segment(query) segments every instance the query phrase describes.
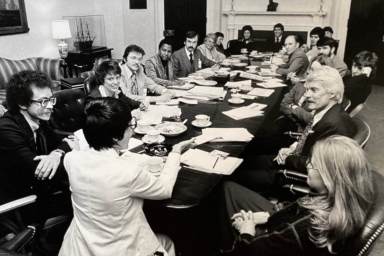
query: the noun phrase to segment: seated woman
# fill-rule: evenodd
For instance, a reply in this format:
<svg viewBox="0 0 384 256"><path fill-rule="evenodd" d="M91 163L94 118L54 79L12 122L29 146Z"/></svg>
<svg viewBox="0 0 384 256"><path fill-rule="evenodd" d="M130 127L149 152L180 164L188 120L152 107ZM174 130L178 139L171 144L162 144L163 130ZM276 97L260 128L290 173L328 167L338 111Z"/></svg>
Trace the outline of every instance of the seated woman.
<svg viewBox="0 0 384 256"><path fill-rule="evenodd" d="M116 61L110 60L105 60L96 67L95 71L95 75L90 78L89 85L90 93L87 95L88 99L98 98L103 97L110 97L117 98L126 102L129 106L131 110L141 107L145 106L140 102L129 98L122 93L120 89L121 69L119 65Z"/></svg>
<svg viewBox="0 0 384 256"><path fill-rule="evenodd" d="M64 159L64 165L69 177L74 217L65 235L59 255L117 255L153 255L157 252L161 252L165 255L176 255L172 251L171 241L157 236L153 232L147 221L142 208L144 199L160 200L170 198L180 167L180 152L192 144L192 140L184 141L174 145L158 178L145 169L145 161L141 155L130 153L120 154L121 150L127 149L129 140L133 133L134 125L131 121L130 109L125 102L114 98L107 97L93 100L88 103L85 108L85 115L84 134L91 148L83 151L73 151L67 154Z"/></svg>
<svg viewBox="0 0 384 256"><path fill-rule="evenodd" d="M222 233L226 234L224 244L230 252L224 255L331 255L343 250L344 243L364 226L367 215L374 198L372 174L363 150L354 140L343 136L331 136L316 143L307 164L308 175L307 182L313 192L279 211L275 211L273 206L269 201L258 194L247 189L235 183L225 184L225 194L226 206L228 214L226 218L228 230ZM236 235L238 243L232 243ZM231 230L231 222L235 230Z"/></svg>
<svg viewBox="0 0 384 256"><path fill-rule="evenodd" d="M216 42L216 36L214 33L210 33L206 35L204 42L204 44L201 44L198 48L202 54L210 60L215 61L213 62L219 63L223 61L226 57L225 55L217 50L215 46Z"/></svg>
<svg viewBox="0 0 384 256"><path fill-rule="evenodd" d="M349 99L351 103L349 110L353 110L358 104L364 103L370 94L372 89L372 78L374 78L376 73L378 59L377 55L373 52L366 51L362 51L355 56L353 60L352 69L352 77L346 78L345 81L345 97Z"/></svg>
<svg viewBox="0 0 384 256"><path fill-rule="evenodd" d="M229 45L227 49L227 53L228 55L235 54L245 53L244 50L245 48L247 51L247 53L251 53L255 48L255 43L252 38L252 36L253 28L249 25L247 25L242 28L242 32L241 33L242 37L237 40L231 40Z"/></svg>

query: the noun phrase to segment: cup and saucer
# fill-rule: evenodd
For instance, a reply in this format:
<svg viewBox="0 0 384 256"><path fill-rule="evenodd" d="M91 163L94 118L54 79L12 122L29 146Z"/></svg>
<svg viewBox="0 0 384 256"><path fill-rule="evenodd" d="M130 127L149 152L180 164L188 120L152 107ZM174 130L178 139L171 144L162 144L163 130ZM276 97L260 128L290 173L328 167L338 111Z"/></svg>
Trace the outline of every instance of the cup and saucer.
<svg viewBox="0 0 384 256"><path fill-rule="evenodd" d="M237 94L232 94L232 97L228 99L228 102L232 104L241 104L245 102L245 100L241 98L241 96Z"/></svg>
<svg viewBox="0 0 384 256"><path fill-rule="evenodd" d="M146 144L159 144L164 142L165 141L165 137L160 134L160 131L156 130L157 129L152 129L147 132L147 134L142 137L142 141Z"/></svg>
<svg viewBox="0 0 384 256"><path fill-rule="evenodd" d="M212 123L209 116L204 114L200 114L195 116L195 120L192 121L191 124L196 127L201 128L203 128L208 127L212 125Z"/></svg>

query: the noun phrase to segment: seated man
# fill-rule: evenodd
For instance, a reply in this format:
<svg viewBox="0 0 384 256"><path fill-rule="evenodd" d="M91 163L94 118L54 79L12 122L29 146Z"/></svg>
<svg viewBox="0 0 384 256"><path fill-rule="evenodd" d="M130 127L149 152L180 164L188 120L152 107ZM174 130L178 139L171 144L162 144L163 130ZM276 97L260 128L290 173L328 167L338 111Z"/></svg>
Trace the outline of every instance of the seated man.
<svg viewBox="0 0 384 256"><path fill-rule="evenodd" d="M317 42L324 37L324 30L320 27L314 27L310 32L310 45L308 50L306 53L308 58L310 62L315 58L317 57L319 53L317 45Z"/></svg>
<svg viewBox="0 0 384 256"><path fill-rule="evenodd" d="M284 34L284 26L280 23L278 23L274 25L273 30L273 36L268 39L267 44L266 50L269 51L275 52L279 52L283 47L285 39Z"/></svg>
<svg viewBox="0 0 384 256"><path fill-rule="evenodd" d="M210 60L203 55L198 49L196 49L198 41L198 34L194 31L187 31L185 38L185 47L182 48L173 53L172 57L174 73L176 77L185 77L194 72L205 67L209 67L214 66L215 62Z"/></svg>
<svg viewBox="0 0 384 256"><path fill-rule="evenodd" d="M148 59L145 63L145 69L147 76L158 84L166 87L176 85L181 85L185 83L176 79L173 68L173 62L171 58L172 53L173 49L173 43L170 39L166 38L161 40L159 44L159 52L155 55Z"/></svg>
<svg viewBox="0 0 384 256"><path fill-rule="evenodd" d="M123 63L120 64L121 72L122 79L120 85L121 91L128 97L134 100L144 101L146 98L151 101L168 101L172 96L165 87L157 84L144 73L144 69L142 65L142 61L145 54L144 50L140 47L136 45L129 45L125 50L123 57ZM155 97L147 98L147 94L148 90L153 93L160 95L159 97Z"/></svg>
<svg viewBox="0 0 384 256"><path fill-rule="evenodd" d="M283 64L279 65L276 70L276 73L287 76L290 73L294 73L298 76L299 76L303 75L306 71L309 65L309 62L307 57L303 50L300 47L300 40L298 36L296 35L289 35L285 40L285 48L289 56L288 58L288 62Z"/></svg>
<svg viewBox="0 0 384 256"><path fill-rule="evenodd" d="M364 103L370 94L372 89L372 83L371 79L375 76L377 66L378 58L376 54L372 52L366 51L362 51L355 56L353 60L352 69L352 77L348 77L345 81L345 95L351 102L349 109L352 110L360 103Z"/></svg>
<svg viewBox="0 0 384 256"><path fill-rule="evenodd" d="M332 28L333 27L327 26L323 28L324 34L324 36L329 38L333 38L333 34L334 32Z"/></svg>
<svg viewBox="0 0 384 256"><path fill-rule="evenodd" d="M277 156L260 156L256 157L251 155L245 159L242 168L236 171L234 178L240 183L256 191L266 190L269 191L276 182L276 174L279 169L288 169L305 172L305 166L307 157L311 149L315 142L331 135L342 135L350 137L354 136L356 132L356 128L351 118L342 108L340 104L343 98L344 88L343 82L337 70L327 66L322 66L310 73L305 84L305 95L307 102L307 108L314 113L312 121L307 125L298 141L285 148L281 148Z"/></svg>
<svg viewBox="0 0 384 256"><path fill-rule="evenodd" d="M216 40L216 36L214 33L210 33L206 35L204 42L204 44L201 44L198 48L202 54L210 60L215 62L218 63L222 62L226 57L223 53L217 51L215 45Z"/></svg>
<svg viewBox="0 0 384 256"><path fill-rule="evenodd" d="M319 52L319 56L324 59L325 65L332 67L339 71L340 74L343 78L349 74L349 71L347 65L337 56L336 55L338 45L337 41L331 38L324 37L317 41L317 47Z"/></svg>
<svg viewBox="0 0 384 256"><path fill-rule="evenodd" d="M56 187L55 186L65 178L63 171L57 172L63 156L67 152L71 149L69 145L74 143L69 140L59 137L53 132L48 123L57 99L52 94L52 83L45 73L34 71L23 71L14 75L10 80L7 87L6 97L8 110L0 120L0 160L1 164L0 179L0 201L4 202L32 194L37 194L40 201L43 202ZM46 214L40 211L39 216Z"/></svg>
<svg viewBox="0 0 384 256"><path fill-rule="evenodd" d="M248 54L249 53L256 49L255 43L252 37L253 28L249 25L244 25L241 31L241 36L242 37L237 40L231 40L227 49L227 55L232 55L236 54L245 53L247 53L243 51L246 50Z"/></svg>

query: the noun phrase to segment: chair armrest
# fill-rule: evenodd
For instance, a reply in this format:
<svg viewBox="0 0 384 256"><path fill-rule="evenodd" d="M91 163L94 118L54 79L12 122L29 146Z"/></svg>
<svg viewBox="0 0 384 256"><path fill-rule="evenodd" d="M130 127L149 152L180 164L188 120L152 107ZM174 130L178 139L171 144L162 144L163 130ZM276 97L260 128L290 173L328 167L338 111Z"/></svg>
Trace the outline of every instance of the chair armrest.
<svg viewBox="0 0 384 256"><path fill-rule="evenodd" d="M26 205L32 204L32 203L36 202L37 196L35 195L30 195L7 203L0 205L0 214L2 214L8 212Z"/></svg>
<svg viewBox="0 0 384 256"><path fill-rule="evenodd" d="M305 180L307 179L308 175L297 171L289 170L283 169L285 170L279 170L278 172L282 174L286 177L292 177Z"/></svg>
<svg viewBox="0 0 384 256"><path fill-rule="evenodd" d="M285 184L287 185L283 185L283 188L289 189L293 194L308 194L310 191L311 190L307 187L291 184Z"/></svg>
<svg viewBox="0 0 384 256"><path fill-rule="evenodd" d="M31 241L33 239L36 232L36 228L33 226L29 226L20 232L14 237L10 240L3 244L1 246L2 249L14 252L14 251L18 251ZM2 255L1 252L0 255Z"/></svg>

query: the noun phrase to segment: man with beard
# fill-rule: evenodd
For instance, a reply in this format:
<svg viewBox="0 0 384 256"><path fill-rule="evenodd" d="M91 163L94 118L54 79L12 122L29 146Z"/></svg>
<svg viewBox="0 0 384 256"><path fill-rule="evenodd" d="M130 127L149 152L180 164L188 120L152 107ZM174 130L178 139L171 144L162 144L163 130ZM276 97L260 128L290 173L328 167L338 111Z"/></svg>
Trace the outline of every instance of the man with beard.
<svg viewBox="0 0 384 256"><path fill-rule="evenodd" d="M187 31L185 39L185 47L182 48L173 53L172 57L174 73L176 77L185 77L194 72L205 67L210 67L216 64L215 62L210 60L203 55L197 48L198 38L198 34L194 31Z"/></svg>
<svg viewBox="0 0 384 256"><path fill-rule="evenodd" d="M290 73L294 73L298 76L299 76L303 75L306 71L309 65L309 62L307 57L303 50L300 47L300 40L298 36L296 35L289 35L285 40L285 48L289 57L288 62L281 65L276 69L276 73L287 76Z"/></svg>
<svg viewBox="0 0 384 256"><path fill-rule="evenodd" d="M52 83L45 73L34 71L23 71L14 75L10 80L7 87L6 97L8 110L0 120L0 160L1 164L0 179L0 202L12 200L32 194L37 194L39 202L44 205L38 214L38 218L43 218L47 213L48 208L45 204L49 198L50 192L56 191L57 187L64 179L65 175L60 166L63 155L70 150L71 141L57 136L50 127L48 123L52 113L56 100L52 93Z"/></svg>
<svg viewBox="0 0 384 256"><path fill-rule="evenodd" d="M334 39L326 37L320 39L317 43L317 47L319 52L319 56L324 59L325 65L326 65L334 68L339 71L340 75L344 77L349 74L349 71L347 65L337 56L336 55L338 44L338 42Z"/></svg>
<svg viewBox="0 0 384 256"><path fill-rule="evenodd" d="M173 62L171 58L172 53L173 49L173 43L170 39L166 38L161 40L159 44L159 50L158 54L154 55L145 62L145 70L148 77L158 84L166 87L171 86L178 85L182 85L185 83L176 79L174 73L173 66Z"/></svg>

